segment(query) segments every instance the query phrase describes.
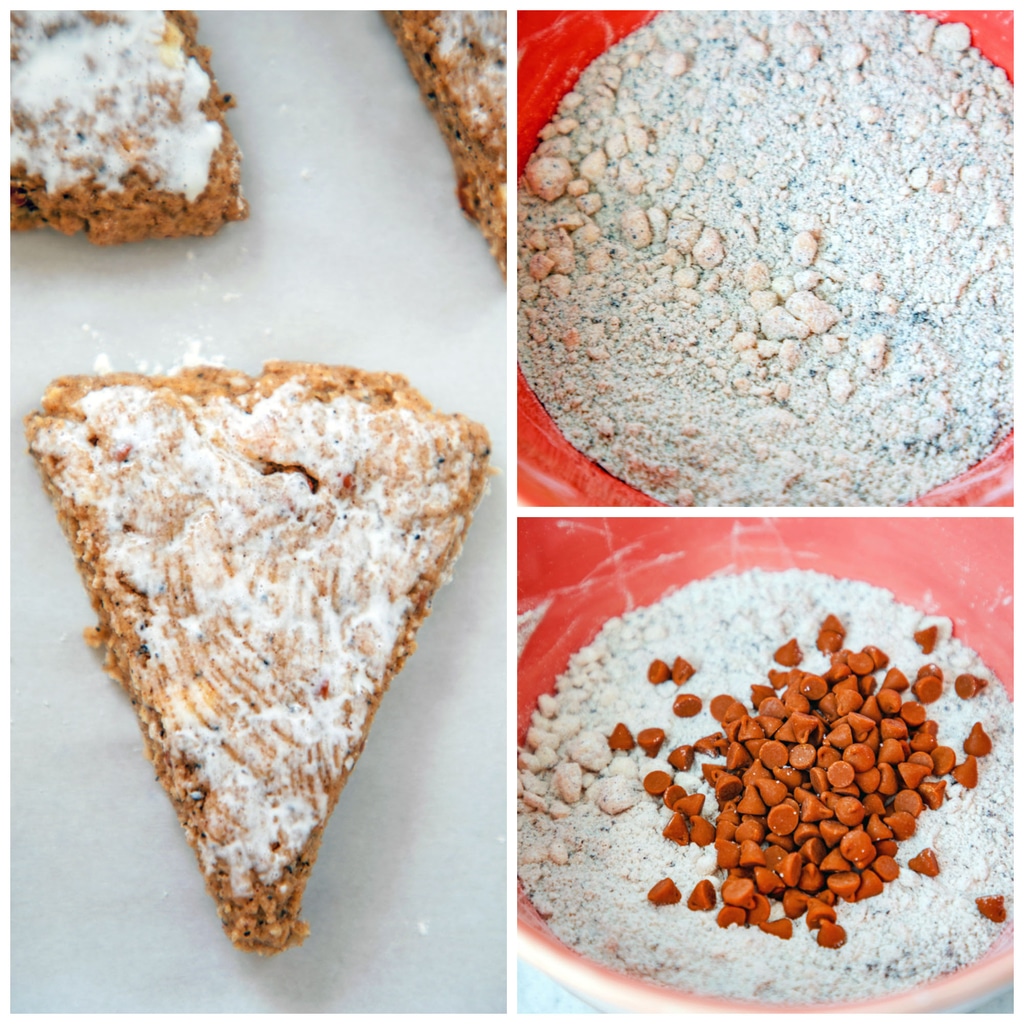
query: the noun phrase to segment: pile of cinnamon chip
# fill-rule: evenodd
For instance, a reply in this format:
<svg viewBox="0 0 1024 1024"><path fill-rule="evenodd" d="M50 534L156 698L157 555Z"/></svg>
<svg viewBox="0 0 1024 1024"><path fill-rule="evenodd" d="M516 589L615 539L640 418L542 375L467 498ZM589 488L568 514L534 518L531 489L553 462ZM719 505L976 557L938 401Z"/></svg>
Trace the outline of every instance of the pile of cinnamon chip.
<svg viewBox="0 0 1024 1024"><path fill-rule="evenodd" d="M819 630L817 649L830 656L831 666L821 677L801 670L802 652L795 638L778 648L767 684L751 686L752 711L730 695L715 696L709 708L723 730L671 751L667 761L679 771L690 769L695 753L724 760L724 764L702 763L703 776L714 789L720 810L714 824L701 816L704 794L689 794L664 771L647 773L643 788L674 812L662 836L678 844L715 845L718 867L727 872L720 891L719 926L752 925L786 940L792 936L792 922L803 917L822 947L839 948L847 937L837 918L837 905L876 897L901 871L896 859L900 843L914 835L918 816L943 804L948 776L967 789L978 784L978 759L991 751L991 741L977 722L964 744L964 757L938 742L938 723L928 718L927 705L941 697L945 683L941 667L923 663L912 683L877 646L854 652L843 647L845 628L830 614ZM655 685L672 680L682 686L696 671L680 657L671 669L665 661L652 662L647 678ZM686 902L691 910L714 910L718 895L710 881L702 880ZM684 897L668 877L653 887L647 897L657 905L677 903ZM925 848L906 865L926 877L941 871L934 850ZM666 737L663 729L652 728L639 731L637 741L648 756L656 757ZM688 717L700 711L703 703L693 694L678 694L672 704L677 715ZM612 749L629 750L635 745L630 731L620 722L608 740ZM978 898L978 911L996 921L1002 911L1002 896ZM966 674L956 680L956 692L966 700L985 684ZM930 654L936 641L934 627L914 635L924 654ZM771 921L772 901L781 901L784 917Z"/></svg>

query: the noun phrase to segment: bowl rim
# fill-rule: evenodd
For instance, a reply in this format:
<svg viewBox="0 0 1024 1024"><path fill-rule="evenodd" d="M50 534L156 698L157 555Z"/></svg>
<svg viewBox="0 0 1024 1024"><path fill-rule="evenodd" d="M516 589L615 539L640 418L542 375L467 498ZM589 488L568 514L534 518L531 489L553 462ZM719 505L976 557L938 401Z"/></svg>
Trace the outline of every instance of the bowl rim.
<svg viewBox="0 0 1024 1024"><path fill-rule="evenodd" d="M779 1012L847 1012L852 1013L949 1011L963 1007L1010 985L1013 980L1013 921L996 941L1008 945L994 953L990 951L979 961L910 989L855 1002L806 1004L769 1004L729 999L656 986L652 983L615 972L589 960L552 937L545 935L523 918L521 911L517 923L518 955L526 962L577 994L585 1001L598 1000L621 1011L638 1012L718 1012L722 1013Z"/></svg>

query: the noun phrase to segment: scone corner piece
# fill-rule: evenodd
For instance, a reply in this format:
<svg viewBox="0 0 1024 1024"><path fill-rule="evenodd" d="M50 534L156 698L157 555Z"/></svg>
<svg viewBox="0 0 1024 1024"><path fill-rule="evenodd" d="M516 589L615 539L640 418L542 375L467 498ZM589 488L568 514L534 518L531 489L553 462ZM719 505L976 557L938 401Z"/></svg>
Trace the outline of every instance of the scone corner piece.
<svg viewBox="0 0 1024 1024"><path fill-rule="evenodd" d="M220 90L211 68L209 49L197 43L197 15L186 11L64 12L11 11L11 230L22 231L48 226L68 235L83 231L90 242L105 245L156 238L211 235L227 222L246 219L249 209L240 185L240 153L224 116L235 100Z"/></svg>
<svg viewBox="0 0 1024 1024"><path fill-rule="evenodd" d="M503 275L506 271L507 221L507 12L500 11L386 11L382 12L439 127L452 156L456 174L456 196L465 215L477 223Z"/></svg>

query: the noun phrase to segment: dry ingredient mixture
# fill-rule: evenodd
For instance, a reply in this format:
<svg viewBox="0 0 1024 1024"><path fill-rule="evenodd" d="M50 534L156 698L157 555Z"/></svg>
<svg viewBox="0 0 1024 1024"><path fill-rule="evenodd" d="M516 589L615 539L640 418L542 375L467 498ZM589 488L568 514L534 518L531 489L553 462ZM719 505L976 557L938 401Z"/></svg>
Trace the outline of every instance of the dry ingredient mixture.
<svg viewBox="0 0 1024 1024"><path fill-rule="evenodd" d="M615 476L669 505L849 505L905 503L964 471L992 451L1012 428L1012 89L1006 75L970 47L969 29L905 12L665 12L590 65L542 133L519 190L519 361L525 377L568 441Z"/></svg>
<svg viewBox="0 0 1024 1024"><path fill-rule="evenodd" d="M554 694L541 697L519 759L519 876L526 894L558 939L601 964L660 984L712 995L772 1002L852 1001L899 991L975 961L992 945L1012 911L1012 707L1005 690L976 654L953 637L951 620L921 613L868 584L797 571L755 572L696 581L655 605L609 621L591 645L574 655ZM891 755L899 741L896 719L908 726L901 756ZM796 806L773 792L782 781ZM817 728L803 719L826 718Z"/></svg>

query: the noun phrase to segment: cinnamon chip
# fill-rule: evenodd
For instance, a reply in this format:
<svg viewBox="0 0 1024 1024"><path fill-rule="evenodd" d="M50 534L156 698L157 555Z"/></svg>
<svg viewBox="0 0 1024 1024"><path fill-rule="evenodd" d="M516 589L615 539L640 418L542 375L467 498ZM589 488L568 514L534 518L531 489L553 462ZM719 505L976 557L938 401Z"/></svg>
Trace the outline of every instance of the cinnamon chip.
<svg viewBox="0 0 1024 1024"><path fill-rule="evenodd" d="M975 722L967 739L964 743L964 750L967 755L984 756L991 752L992 748L992 744L991 740L984 730L980 722Z"/></svg>
<svg viewBox="0 0 1024 1024"><path fill-rule="evenodd" d="M876 669L881 669L886 667L889 662L889 658L887 654L875 646L868 645L863 648L863 653L870 655L874 663Z"/></svg>
<svg viewBox="0 0 1024 1024"><path fill-rule="evenodd" d="M1004 903L1004 898L1001 894L1000 896L980 897L975 901L979 911L983 916L996 923L1001 923L1005 922L1007 916Z"/></svg>
<svg viewBox="0 0 1024 1024"><path fill-rule="evenodd" d="M977 787L978 777L978 771L976 759L974 755L968 755L964 762L953 769L951 773L954 779L964 787L969 789Z"/></svg>
<svg viewBox="0 0 1024 1024"><path fill-rule="evenodd" d="M679 771L689 771L693 764L694 758L694 747L687 745L683 745L673 750L668 756L668 763Z"/></svg>
<svg viewBox="0 0 1024 1024"><path fill-rule="evenodd" d="M875 860L872 865L873 869L880 879L885 882L890 882L899 876L899 867L893 856L880 854Z"/></svg>
<svg viewBox="0 0 1024 1024"><path fill-rule="evenodd" d="M882 689L892 689L898 692L905 690L910 686L909 681L902 671L895 667L889 669L882 684Z"/></svg>
<svg viewBox="0 0 1024 1024"><path fill-rule="evenodd" d="M821 946L826 948L835 949L839 948L845 944L846 940L846 933L842 926L826 920L822 922L817 935L817 943Z"/></svg>
<svg viewBox="0 0 1024 1024"><path fill-rule="evenodd" d="M675 813L661 834L665 837L681 846L688 845L690 840L689 831L684 820L679 813Z"/></svg>
<svg viewBox="0 0 1024 1024"><path fill-rule="evenodd" d="M672 673L670 668L666 662L660 659L656 659L650 663L648 670L648 681L656 685L664 682L671 678Z"/></svg>
<svg viewBox="0 0 1024 1024"><path fill-rule="evenodd" d="M807 903L806 920L807 927L812 930L820 927L823 922L835 923L837 914L834 907L817 898L810 898Z"/></svg>
<svg viewBox="0 0 1024 1024"><path fill-rule="evenodd" d="M687 794L685 788L674 784L667 787L664 791L662 795L665 806L672 810L678 810L676 803L685 798Z"/></svg>
<svg viewBox="0 0 1024 1024"><path fill-rule="evenodd" d="M690 829L690 839L695 845L703 847L710 846L715 840L715 831L714 826L705 818L694 815L690 817L689 823Z"/></svg>
<svg viewBox="0 0 1024 1024"><path fill-rule="evenodd" d="M954 750L950 747L939 745L934 748L931 752L933 763L933 774L940 776L950 773L955 766L956 762L956 755Z"/></svg>
<svg viewBox="0 0 1024 1024"><path fill-rule="evenodd" d="M774 660L783 666L791 668L799 665L802 660L802 653L796 639L792 638L774 653Z"/></svg>
<svg viewBox="0 0 1024 1024"><path fill-rule="evenodd" d="M704 805L705 797L704 793L693 793L685 796L675 801L673 805L674 810L688 817L700 815Z"/></svg>
<svg viewBox="0 0 1024 1024"><path fill-rule="evenodd" d="M680 685L690 679L697 670L682 657L677 657L674 662L671 671L671 676L672 680L676 685Z"/></svg>
<svg viewBox="0 0 1024 1024"><path fill-rule="evenodd" d="M964 699L969 699L973 697L986 685L986 681L970 674L960 674L955 681L955 690L958 696Z"/></svg>
<svg viewBox="0 0 1024 1024"><path fill-rule="evenodd" d="M767 817L768 827L775 835L783 836L791 834L798 825L800 817L796 809L786 804L779 804L769 810Z"/></svg>
<svg viewBox="0 0 1024 1024"><path fill-rule="evenodd" d="M724 904L748 909L752 908L755 892L755 885L751 879L738 877L730 877L722 884L721 893Z"/></svg>
<svg viewBox="0 0 1024 1024"><path fill-rule="evenodd" d="M731 705L737 701L732 696L723 694L712 698L709 707L712 717L717 721L721 722Z"/></svg>
<svg viewBox="0 0 1024 1024"><path fill-rule="evenodd" d="M864 869L860 876L860 883L853 900L858 901L880 895L884 890L884 885L881 876L872 869Z"/></svg>
<svg viewBox="0 0 1024 1024"><path fill-rule="evenodd" d="M663 771L658 770L650 772L646 775L643 781L643 785L646 792L652 795L662 795L672 783L671 775Z"/></svg>
<svg viewBox="0 0 1024 1024"><path fill-rule="evenodd" d="M916 856L909 860L908 865L914 871L930 877L936 877L940 872L939 866L934 851L930 848L925 848Z"/></svg>
<svg viewBox="0 0 1024 1024"><path fill-rule="evenodd" d="M826 618L821 625L820 630L825 630L835 632L844 637L846 632L844 627L839 619L835 615L830 613Z"/></svg>
<svg viewBox="0 0 1024 1024"><path fill-rule="evenodd" d="M746 922L746 913L743 909L733 906L724 906L717 916L717 922L720 928L727 928L731 925L744 925Z"/></svg>
<svg viewBox="0 0 1024 1024"><path fill-rule="evenodd" d="M634 749L636 744L630 731L623 723L618 723L614 728L608 740L609 749L628 751Z"/></svg>
<svg viewBox="0 0 1024 1024"><path fill-rule="evenodd" d="M716 893L713 885L709 880L705 879L697 883L687 902L688 908L695 911L704 911L713 909L716 904Z"/></svg>
<svg viewBox="0 0 1024 1024"><path fill-rule="evenodd" d="M946 781L930 782L926 781L921 783L918 788L918 792L925 805L932 810L938 810L943 804L946 785Z"/></svg>
<svg viewBox="0 0 1024 1024"><path fill-rule="evenodd" d="M674 904L680 902L682 898L681 894L673 881L669 878L665 878L655 884L648 893L648 899L653 903L658 906Z"/></svg>
<svg viewBox="0 0 1024 1024"><path fill-rule="evenodd" d="M716 799L721 806L727 801L737 798L743 791L743 786L741 781L737 776L724 772L715 779L714 784Z"/></svg>
<svg viewBox="0 0 1024 1024"><path fill-rule="evenodd" d="M930 654L934 649L937 640L938 632L937 626L933 625L915 633L914 638L921 648L924 654Z"/></svg>
<svg viewBox="0 0 1024 1024"><path fill-rule="evenodd" d="M789 940L792 936L792 921L787 918L782 918L775 921L762 922L758 924L760 930L784 940Z"/></svg>
<svg viewBox="0 0 1024 1024"><path fill-rule="evenodd" d="M640 731L636 737L636 742L644 751L648 757L655 757L659 751L666 738L664 730L657 728L649 728Z"/></svg>
<svg viewBox="0 0 1024 1024"><path fill-rule="evenodd" d="M919 701L923 704L933 703L941 696L943 688L942 680L934 675L927 675L922 678L920 678L913 684L912 691Z"/></svg>
<svg viewBox="0 0 1024 1024"><path fill-rule="evenodd" d="M874 660L871 655L864 652L850 654L847 661L848 668L858 676L864 676L872 673L875 669L875 665Z"/></svg>
<svg viewBox="0 0 1024 1024"><path fill-rule="evenodd" d="M693 717L701 712L703 705L701 699L695 695L682 693L678 695L675 699L672 707L674 714L680 717Z"/></svg>
<svg viewBox="0 0 1024 1024"><path fill-rule="evenodd" d="M905 762L897 765L897 770L901 777L905 785L909 788L914 789L930 774L930 770L926 766Z"/></svg>
<svg viewBox="0 0 1024 1024"><path fill-rule="evenodd" d="M881 819L891 830L896 840L903 841L913 836L916 831L916 822L913 816L904 811L898 811Z"/></svg>
<svg viewBox="0 0 1024 1024"><path fill-rule="evenodd" d="M706 754L710 756L716 756L721 752L719 748L719 742L725 739L723 734L719 732L699 739L693 744L693 751Z"/></svg>

